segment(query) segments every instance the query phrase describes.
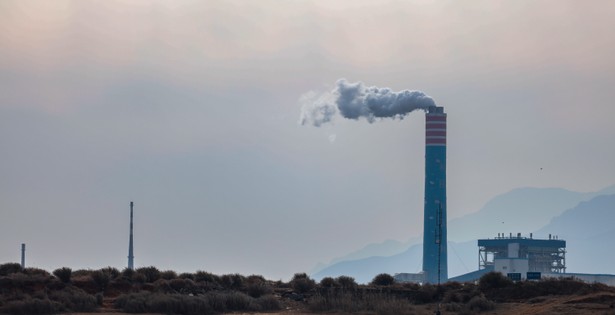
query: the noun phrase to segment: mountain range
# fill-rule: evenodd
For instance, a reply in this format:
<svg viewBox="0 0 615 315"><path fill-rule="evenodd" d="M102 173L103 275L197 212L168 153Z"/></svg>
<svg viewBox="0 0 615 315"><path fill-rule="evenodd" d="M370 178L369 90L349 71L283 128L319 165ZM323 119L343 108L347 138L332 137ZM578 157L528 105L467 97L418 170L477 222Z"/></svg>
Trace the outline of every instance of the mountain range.
<svg viewBox="0 0 615 315"><path fill-rule="evenodd" d="M499 233L521 233L525 236L532 232L534 238L547 238L549 233L567 241L567 271L589 273L615 273L615 244L609 243L615 235L615 186L611 186L597 192L583 193L557 188L519 188L495 197L488 202L477 212L448 221L448 251L449 277L455 276L476 270L478 266L477 239L495 237ZM419 239L412 239L406 242L390 241L370 245L320 266L311 273L312 277L318 280L324 277L345 275L354 277L359 283L367 283L378 273L420 272L422 262L422 245Z"/></svg>

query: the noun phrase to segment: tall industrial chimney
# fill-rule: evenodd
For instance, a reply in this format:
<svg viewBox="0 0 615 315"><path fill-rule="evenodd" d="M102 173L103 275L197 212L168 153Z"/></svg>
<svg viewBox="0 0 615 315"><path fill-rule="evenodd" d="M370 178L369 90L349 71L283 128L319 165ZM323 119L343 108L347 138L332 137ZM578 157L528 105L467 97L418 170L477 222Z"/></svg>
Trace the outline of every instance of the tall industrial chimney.
<svg viewBox="0 0 615 315"><path fill-rule="evenodd" d="M134 262L133 241L133 206L134 204L131 200L130 205L130 230L129 241L128 262L128 269L134 270Z"/></svg>
<svg viewBox="0 0 615 315"><path fill-rule="evenodd" d="M423 260L423 270L426 283L435 283L439 281L446 282L448 278L447 258L446 195L446 121L447 117L443 107L429 107L426 116L425 184L424 215Z"/></svg>
<svg viewBox="0 0 615 315"><path fill-rule="evenodd" d="M26 245L27 244L23 243L21 245L21 268L24 269L25 269L25 257Z"/></svg>

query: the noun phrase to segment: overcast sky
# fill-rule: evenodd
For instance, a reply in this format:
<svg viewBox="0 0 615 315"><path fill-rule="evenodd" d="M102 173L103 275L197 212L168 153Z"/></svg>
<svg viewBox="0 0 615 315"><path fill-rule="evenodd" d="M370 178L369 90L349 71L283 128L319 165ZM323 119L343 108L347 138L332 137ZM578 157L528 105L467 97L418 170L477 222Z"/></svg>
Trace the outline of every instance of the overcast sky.
<svg viewBox="0 0 615 315"><path fill-rule="evenodd" d="M298 125L301 95L329 91L340 78L375 86L424 91L448 111L448 219L477 211L488 199L517 187L560 187L577 191L594 191L615 184L615 59L615 4L611 1L488 1L151 1L46 1L4 0L0 4L0 262L19 261L20 243L28 243L27 264L50 270L64 266L75 268L126 267L129 203L135 201L135 265L187 271L205 270L216 273L258 274L281 280L372 243L389 239L405 241L422 233L424 162L424 113L413 113L403 120L360 121L338 119L321 128Z"/></svg>

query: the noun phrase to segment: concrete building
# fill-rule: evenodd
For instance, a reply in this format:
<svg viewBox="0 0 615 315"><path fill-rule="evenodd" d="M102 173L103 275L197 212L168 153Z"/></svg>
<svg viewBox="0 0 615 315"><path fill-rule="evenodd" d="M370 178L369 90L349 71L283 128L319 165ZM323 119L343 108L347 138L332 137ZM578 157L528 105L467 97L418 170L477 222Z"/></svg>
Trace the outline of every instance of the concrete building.
<svg viewBox="0 0 615 315"><path fill-rule="evenodd" d="M549 239L533 239L532 235L523 238L519 232L517 235L510 234L508 237L501 233L495 239L482 239L478 240L479 253L479 270L486 269L494 270L503 274L516 273L521 274L521 279L526 279L527 272L550 273L561 274L565 273L566 267L565 263L566 245L565 240L560 240L555 237L549 236Z"/></svg>

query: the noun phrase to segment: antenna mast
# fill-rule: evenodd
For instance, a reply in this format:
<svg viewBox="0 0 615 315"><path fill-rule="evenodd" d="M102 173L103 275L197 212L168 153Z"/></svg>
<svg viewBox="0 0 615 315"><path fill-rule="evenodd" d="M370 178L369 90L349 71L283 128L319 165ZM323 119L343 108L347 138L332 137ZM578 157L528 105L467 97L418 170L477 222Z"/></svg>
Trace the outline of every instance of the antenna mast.
<svg viewBox="0 0 615 315"><path fill-rule="evenodd" d="M128 262L128 269L133 270L134 270L134 263L133 242L133 206L134 204L131 200L130 205L130 230L129 241Z"/></svg>
<svg viewBox="0 0 615 315"><path fill-rule="evenodd" d="M442 206L443 205L439 204L438 212L436 217L438 222L436 222L437 226L435 243L436 243L438 248L437 259L437 279L438 301L437 308L435 314L440 315L441 313L440 307L440 303L441 283L441 263L442 229Z"/></svg>
<svg viewBox="0 0 615 315"><path fill-rule="evenodd" d="M23 243L21 245L21 268L24 269L25 269L25 257L26 245L27 244Z"/></svg>

